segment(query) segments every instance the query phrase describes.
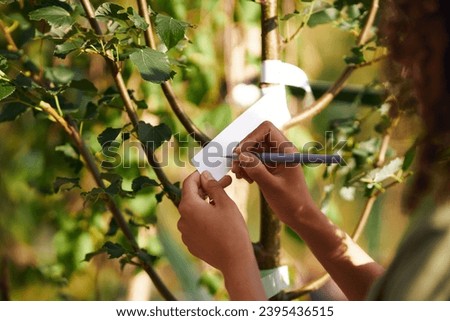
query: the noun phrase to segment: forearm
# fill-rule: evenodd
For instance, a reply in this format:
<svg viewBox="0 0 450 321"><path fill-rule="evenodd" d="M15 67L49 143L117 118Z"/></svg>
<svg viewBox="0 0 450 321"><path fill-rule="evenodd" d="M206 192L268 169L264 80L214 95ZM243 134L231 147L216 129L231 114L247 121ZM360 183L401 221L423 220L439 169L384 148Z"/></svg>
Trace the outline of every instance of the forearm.
<svg viewBox="0 0 450 321"><path fill-rule="evenodd" d="M303 210L295 221L293 228L304 240L308 245L310 249L348 298L352 300L364 300L372 284L385 270L377 263L363 250L344 232L335 225L322 213L316 208L312 207Z"/></svg>
<svg viewBox="0 0 450 321"><path fill-rule="evenodd" d="M257 301L267 300L263 286L260 279L260 275L256 260L251 247L240 254L236 261L232 263L222 270L225 281L225 286L229 294L231 300L243 300L248 301L259 300Z"/></svg>

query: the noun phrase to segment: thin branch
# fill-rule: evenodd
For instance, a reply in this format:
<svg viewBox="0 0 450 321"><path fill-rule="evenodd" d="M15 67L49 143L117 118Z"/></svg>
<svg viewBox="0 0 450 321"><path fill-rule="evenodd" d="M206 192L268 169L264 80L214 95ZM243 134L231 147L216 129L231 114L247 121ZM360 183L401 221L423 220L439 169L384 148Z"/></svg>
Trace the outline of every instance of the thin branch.
<svg viewBox="0 0 450 321"><path fill-rule="evenodd" d="M373 0L372 3L371 8L369 12L368 18L362 30L359 35L357 42L357 45L360 46L364 45L369 39L371 28L373 27L375 20L379 7L379 0Z"/></svg>
<svg viewBox="0 0 450 321"><path fill-rule="evenodd" d="M132 100L129 94L121 73L116 63L110 59L106 59L111 71L115 83L124 102L125 110L135 129L137 129L139 119L135 111ZM146 144L141 144L150 165L154 171L161 184L163 185L165 191L169 191L173 190L173 185L167 177L161 167L161 165L154 154L152 150L147 147ZM89 0L80 0L85 11L87 17L92 27L98 35L103 35L99 24L96 18L91 4ZM179 202L178 196L174 193L168 192L167 194L173 203L177 206Z"/></svg>
<svg viewBox="0 0 450 321"><path fill-rule="evenodd" d="M156 48L156 43L153 34L152 30L152 26L150 16L148 9L148 4L146 0L137 0L138 8L140 16L142 16L149 27L144 31L144 34L146 45L151 48L154 49Z"/></svg>
<svg viewBox="0 0 450 321"><path fill-rule="evenodd" d="M307 109L292 118L283 127L284 130L292 127L318 114L326 108L336 96L344 87L347 81L353 72L361 66L357 65L349 65L344 70L340 76L332 86L317 100ZM369 39L370 31L374 23L379 7L379 0L373 0L371 8L366 22L358 38L357 43L358 47L364 45Z"/></svg>
<svg viewBox="0 0 450 321"><path fill-rule="evenodd" d="M72 140L86 164L87 169L91 174L97 186L103 189L106 188L92 153L88 150L87 146L81 136L75 123L71 119L67 120L58 114L56 110L51 107L48 103L41 101L39 105L41 109L55 120L58 125L60 125ZM123 214L111 196L107 195L106 206L112 214L117 224L122 231L136 254L142 252ZM168 300L175 300L175 298L167 288L154 270L153 267L141 260L141 266L147 273L149 275L155 286L164 298Z"/></svg>
<svg viewBox="0 0 450 321"><path fill-rule="evenodd" d="M389 55L388 54L384 54L380 56L373 59L369 61L364 62L356 65L357 69L365 67L370 66L385 59L389 57Z"/></svg>
<svg viewBox="0 0 450 321"><path fill-rule="evenodd" d="M161 84L161 87L166 98L171 108L183 126L187 131L192 138L198 142L204 147L211 139L198 128L193 122L183 109L180 104L170 83L167 81ZM148 25L148 28L144 31L144 35L145 41L147 46L153 49L156 49L156 43L153 35L153 31L152 24L148 10L148 5L147 0L137 0L139 10L139 14L143 17L145 21Z"/></svg>
<svg viewBox="0 0 450 321"><path fill-rule="evenodd" d="M300 34L301 31L305 25L305 24L303 21L292 35L286 38L283 38L282 41L283 44L286 45L295 39L296 36Z"/></svg>
<svg viewBox="0 0 450 321"><path fill-rule="evenodd" d="M16 44L14 40L11 35L10 30L4 23L1 19L0 21L0 29L4 35L5 39L10 47L12 51L18 51L19 49Z"/></svg>

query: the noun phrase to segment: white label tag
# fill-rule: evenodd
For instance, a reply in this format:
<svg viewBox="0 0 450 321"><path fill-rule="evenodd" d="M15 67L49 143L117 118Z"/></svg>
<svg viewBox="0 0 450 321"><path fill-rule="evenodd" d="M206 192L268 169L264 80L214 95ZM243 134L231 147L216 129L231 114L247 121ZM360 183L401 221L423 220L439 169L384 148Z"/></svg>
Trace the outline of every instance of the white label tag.
<svg viewBox="0 0 450 321"><path fill-rule="evenodd" d="M221 179L231 168L232 159L223 156L231 156L233 150L239 142L243 139L264 121L271 121L276 127L281 128L291 117L287 106L285 85L300 87L306 90L308 96L312 96L311 88L309 84L308 79L304 71L294 65L285 63L278 60L267 60L262 62L262 67L261 82L267 83L278 84L263 89L263 96L254 104L228 126L198 153L191 159L192 163L200 173L206 170L208 170L216 180Z"/></svg>

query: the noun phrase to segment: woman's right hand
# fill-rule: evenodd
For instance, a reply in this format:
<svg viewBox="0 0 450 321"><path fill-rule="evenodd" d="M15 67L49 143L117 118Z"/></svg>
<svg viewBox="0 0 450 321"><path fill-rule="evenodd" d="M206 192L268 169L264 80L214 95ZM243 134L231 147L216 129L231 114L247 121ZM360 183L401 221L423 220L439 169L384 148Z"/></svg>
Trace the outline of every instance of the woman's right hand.
<svg viewBox="0 0 450 321"><path fill-rule="evenodd" d="M233 163L232 171L235 173L237 178L244 178L251 184L254 180L258 185L269 205L281 220L288 225L295 229L300 222L300 219L305 211L318 211L317 207L314 203L307 188L302 169L299 164L264 164L253 153L267 152L276 153L294 153L298 151L294 145L269 121L264 122L251 133L241 141L234 152L240 156Z"/></svg>

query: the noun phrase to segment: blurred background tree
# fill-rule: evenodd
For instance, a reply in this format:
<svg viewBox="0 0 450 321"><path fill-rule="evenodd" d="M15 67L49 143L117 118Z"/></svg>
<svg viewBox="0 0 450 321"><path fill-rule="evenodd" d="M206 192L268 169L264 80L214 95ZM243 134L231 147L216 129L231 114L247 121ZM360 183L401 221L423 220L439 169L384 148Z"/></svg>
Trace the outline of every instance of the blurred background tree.
<svg viewBox="0 0 450 321"><path fill-rule="evenodd" d="M342 141L347 142L341 152L347 163L345 167L334 166L303 167L312 194L326 215L345 230L354 235L376 260L388 265L407 223L400 205L401 183L410 173L418 122L413 112L415 101L406 94L409 85L384 76L382 65L388 54L376 32L380 17L377 0L251 1L247 0L145 1L116 1L0 0L0 133L4 138L0 148L0 290L3 299L40 300L227 299L221 274L190 255L182 244L176 227L179 184L193 169L188 160L209 140L261 96L258 87L261 58L275 59L265 51L269 45L279 59L300 66L309 75L316 101L309 106L301 90L290 88L288 100L293 119L285 128L286 135L300 148L310 142L327 147L328 154ZM273 261L289 266L291 285L278 298L337 299L343 298L301 240L284 226L270 241L282 240ZM227 190L243 212L255 244L261 239L260 223L266 212L260 202L257 187L236 180ZM276 28L268 29L267 23L270 19Z"/></svg>

